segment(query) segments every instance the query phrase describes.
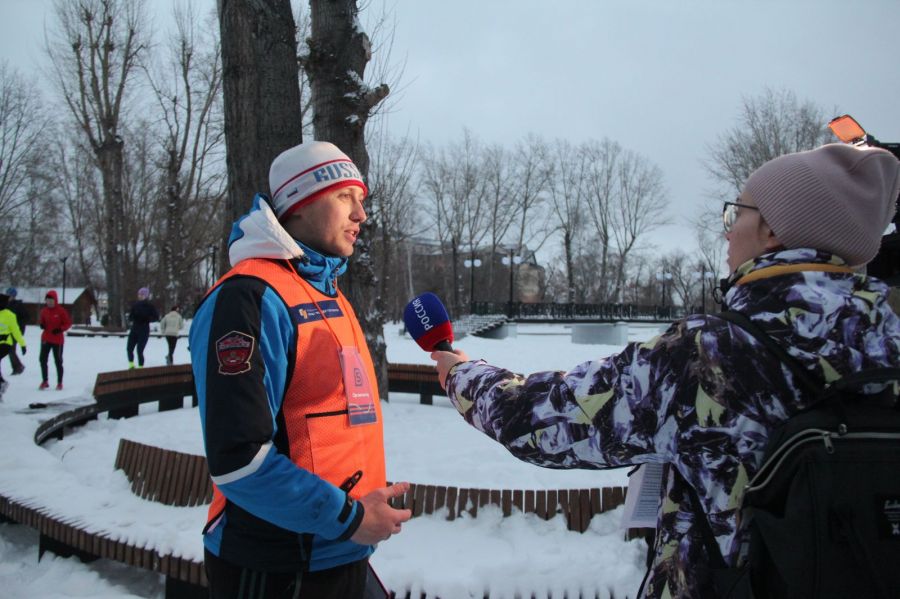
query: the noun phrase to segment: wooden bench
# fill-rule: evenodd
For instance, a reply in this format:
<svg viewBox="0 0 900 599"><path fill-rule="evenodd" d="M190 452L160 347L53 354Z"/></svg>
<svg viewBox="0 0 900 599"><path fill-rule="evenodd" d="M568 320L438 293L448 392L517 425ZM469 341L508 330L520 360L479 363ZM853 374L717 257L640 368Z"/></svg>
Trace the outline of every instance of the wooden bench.
<svg viewBox="0 0 900 599"><path fill-rule="evenodd" d="M213 485L209 475L205 457L197 455L188 454L143 444L123 438L120 440L114 469L121 469L132 484L131 489L133 493L142 498L168 505L187 507L211 503L213 494Z"/></svg>
<svg viewBox="0 0 900 599"><path fill-rule="evenodd" d="M97 326L75 325L66 332L66 337L127 337L130 330L121 328L108 326ZM156 330L149 332L149 336L153 338L162 338L166 336ZM176 335L179 339L188 337L188 332L181 332Z"/></svg>
<svg viewBox="0 0 900 599"><path fill-rule="evenodd" d="M85 561L106 558L163 574L166 578L166 599L182 599L204 595L207 582L202 562L127 544L92 531L90 523L75 522L49 514L37 505L19 503L0 496L0 516L36 528L40 535L39 552L50 551L64 556L75 555ZM498 506L507 517L515 509L547 519L563 514L570 530L585 532L593 515L613 509L624 503L625 487L598 489L524 490L460 488L449 486L412 484L408 493L390 500L393 506L411 509L414 517L446 509L447 519L452 520L464 513L476 518L479 510L489 505ZM95 388L96 404L70 410L42 424L35 433L36 444L57 435L61 438L64 427L87 421L103 411L118 411L119 417L136 416L139 403L158 401L168 409L182 406L184 396L191 395L196 403L190 365L181 365L100 374ZM193 506L211 503L212 485L204 457L177 452L121 439L115 464L131 482L132 492L145 499L175 506ZM397 392L418 392L429 396L436 394L437 374L433 367L425 365L391 365ZM628 530L628 538L645 535L645 529ZM153 381L147 373L156 374L161 380Z"/></svg>
<svg viewBox="0 0 900 599"><path fill-rule="evenodd" d="M34 434L34 441L36 445L41 445L47 440L53 438L60 440L64 439L64 432L66 428L82 425L92 420L96 420L101 411L96 404L91 404L61 413L41 423L36 430Z"/></svg>
<svg viewBox="0 0 900 599"><path fill-rule="evenodd" d="M509 515L513 508L548 519L557 514L565 514L570 529L583 532L594 515L614 508L624 503L625 488L618 487L572 490L501 490L413 484L408 493L393 500L393 506L412 509L414 516L429 514L446 507L450 521L464 512L476 517L479 508L488 505L500 507L505 515ZM212 486L204 457L177 452L122 439L119 446L115 467L124 471L137 496L170 505L191 506L211 502ZM142 401L160 400L144 391L151 382L157 392L169 385L174 385L178 402L182 402L186 389L194 390L189 364L138 370L139 375L155 371L162 382L153 382L146 376L136 376L134 370L99 374L95 392L100 389L106 405L117 403L119 412L126 411L125 403L128 397ZM407 364L392 364L388 367L392 391L422 393L424 403L431 403L431 397L439 391L436 369L429 365ZM111 390L118 394L113 402L106 397Z"/></svg>
<svg viewBox="0 0 900 599"><path fill-rule="evenodd" d="M626 488L614 487L587 489L527 490L460 488L449 486L412 484L407 493L392 500L393 507L411 509L414 517L447 509L447 520L453 520L465 512L475 518L480 508L491 505L501 508L504 516L510 516L514 508L526 513L533 513L544 519L549 519L558 514L565 515L570 530L584 532L593 516L613 509L624 503ZM169 505L190 506L210 503L212 499L212 485L204 457L159 448L121 438L115 465L116 469L121 469L132 484L132 491L140 497Z"/></svg>
<svg viewBox="0 0 900 599"><path fill-rule="evenodd" d="M159 412L183 407L185 397L191 396L193 406L197 406L197 398L190 364L141 368L101 373L97 375L93 392L94 397L101 411L107 411L110 418L123 418L136 416L141 403L159 402Z"/></svg>
<svg viewBox="0 0 900 599"><path fill-rule="evenodd" d="M447 395L439 383L437 370L433 365L413 364L388 364L388 391L407 393L419 393L421 404L429 405L433 403L433 395Z"/></svg>
<svg viewBox="0 0 900 599"><path fill-rule="evenodd" d="M101 411L108 411L110 419L137 416L140 403L159 402L159 411L181 408L185 397L191 396L193 406L198 405L190 363L168 366L150 367L99 373L96 379L93 394ZM430 405L434 395L446 395L439 383L435 366L419 364L388 364L388 391L420 394L420 403Z"/></svg>
<svg viewBox="0 0 900 599"><path fill-rule="evenodd" d="M532 513L546 520L561 515L566 518L568 530L585 533L593 516L616 508L624 503L626 487L615 487L587 489L527 490L460 488L451 486L411 484L409 491L402 496L394 498L391 503L394 507L411 509L413 517L434 513L446 508L448 520L454 520L465 512L476 518L479 510L489 505L501 508L504 517L510 516L514 508L525 513Z"/></svg>
<svg viewBox="0 0 900 599"><path fill-rule="evenodd" d="M95 531L89 522L76 521L49 513L39 505L10 499L0 494L0 519L28 526L39 532L39 556L48 551L66 557L75 556L85 562L90 562L101 558L114 560L132 566L159 573L165 576L165 599L189 599L205 595L207 581L202 561L196 561L170 554L163 554L156 550L130 544Z"/></svg>

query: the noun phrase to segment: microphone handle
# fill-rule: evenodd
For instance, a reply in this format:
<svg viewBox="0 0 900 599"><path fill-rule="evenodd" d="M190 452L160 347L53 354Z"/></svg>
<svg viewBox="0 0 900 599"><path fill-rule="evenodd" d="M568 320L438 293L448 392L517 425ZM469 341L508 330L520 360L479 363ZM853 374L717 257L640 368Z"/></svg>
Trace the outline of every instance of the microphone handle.
<svg viewBox="0 0 900 599"><path fill-rule="evenodd" d="M451 345L447 340L442 340L434 346L434 350L450 352L454 351Z"/></svg>

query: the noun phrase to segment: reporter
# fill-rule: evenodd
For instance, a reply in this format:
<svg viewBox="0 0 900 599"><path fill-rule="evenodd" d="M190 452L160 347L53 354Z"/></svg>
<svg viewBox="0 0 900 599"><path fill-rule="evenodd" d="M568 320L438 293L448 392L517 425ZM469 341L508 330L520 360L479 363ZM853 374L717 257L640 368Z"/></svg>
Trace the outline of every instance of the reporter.
<svg viewBox="0 0 900 599"><path fill-rule="evenodd" d="M695 314L673 323L665 333L645 343L631 343L620 353L583 363L566 372L547 371L524 376L470 358L462 351L433 353L440 379L454 405L468 423L508 448L518 458L544 467L593 469L649 463L665 464L652 564L640 597L714 597L710 562L697 513L704 516L727 563L733 566L746 539L736 520L744 486L758 470L769 432L814 400L798 388L779 362L746 331L714 315ZM835 144L776 158L752 173L736 202L726 202L724 214L730 276L723 283L723 307L747 315L817 379L829 382L854 371L883 366L900 367L900 320L887 304L888 285L855 269L875 257L883 232L893 216L900 185L900 165L890 152Z"/></svg>

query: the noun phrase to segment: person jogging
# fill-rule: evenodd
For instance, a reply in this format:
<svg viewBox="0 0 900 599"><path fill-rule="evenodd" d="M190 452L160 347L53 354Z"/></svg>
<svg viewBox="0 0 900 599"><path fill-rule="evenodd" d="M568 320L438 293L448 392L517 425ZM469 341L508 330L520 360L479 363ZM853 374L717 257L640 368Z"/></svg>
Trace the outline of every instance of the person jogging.
<svg viewBox="0 0 900 599"><path fill-rule="evenodd" d="M150 290L146 287L141 287L137 293L137 301L132 304L127 318L131 324L127 341L126 349L129 369L135 368L134 351L137 350L138 364L139 369L144 366L144 350L149 338L150 324L159 320L159 315L156 309L149 300Z"/></svg>
<svg viewBox="0 0 900 599"><path fill-rule="evenodd" d="M39 315L39 325L42 330L41 339L41 347L39 359L41 368L42 380L39 389L43 390L49 388L48 375L48 359L51 352L53 354L57 377L56 389L60 391L63 387L63 350L65 339L65 332L73 325L67 310L58 304L58 296L55 290L49 290L45 296L45 304Z"/></svg>

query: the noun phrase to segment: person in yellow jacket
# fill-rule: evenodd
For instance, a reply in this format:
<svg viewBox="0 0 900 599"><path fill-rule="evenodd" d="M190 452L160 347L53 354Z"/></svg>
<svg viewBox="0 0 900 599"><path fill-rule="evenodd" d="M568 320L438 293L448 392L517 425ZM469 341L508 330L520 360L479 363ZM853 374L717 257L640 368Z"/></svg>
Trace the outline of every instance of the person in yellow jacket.
<svg viewBox="0 0 900 599"><path fill-rule="evenodd" d="M13 349L15 343L21 346L22 353L24 356L27 350L25 340L20 330L16 315L7 308L10 296L4 294L0 294L0 365L2 365L2 361ZM2 370L0 370L0 402L8 386L8 382L2 378Z"/></svg>

